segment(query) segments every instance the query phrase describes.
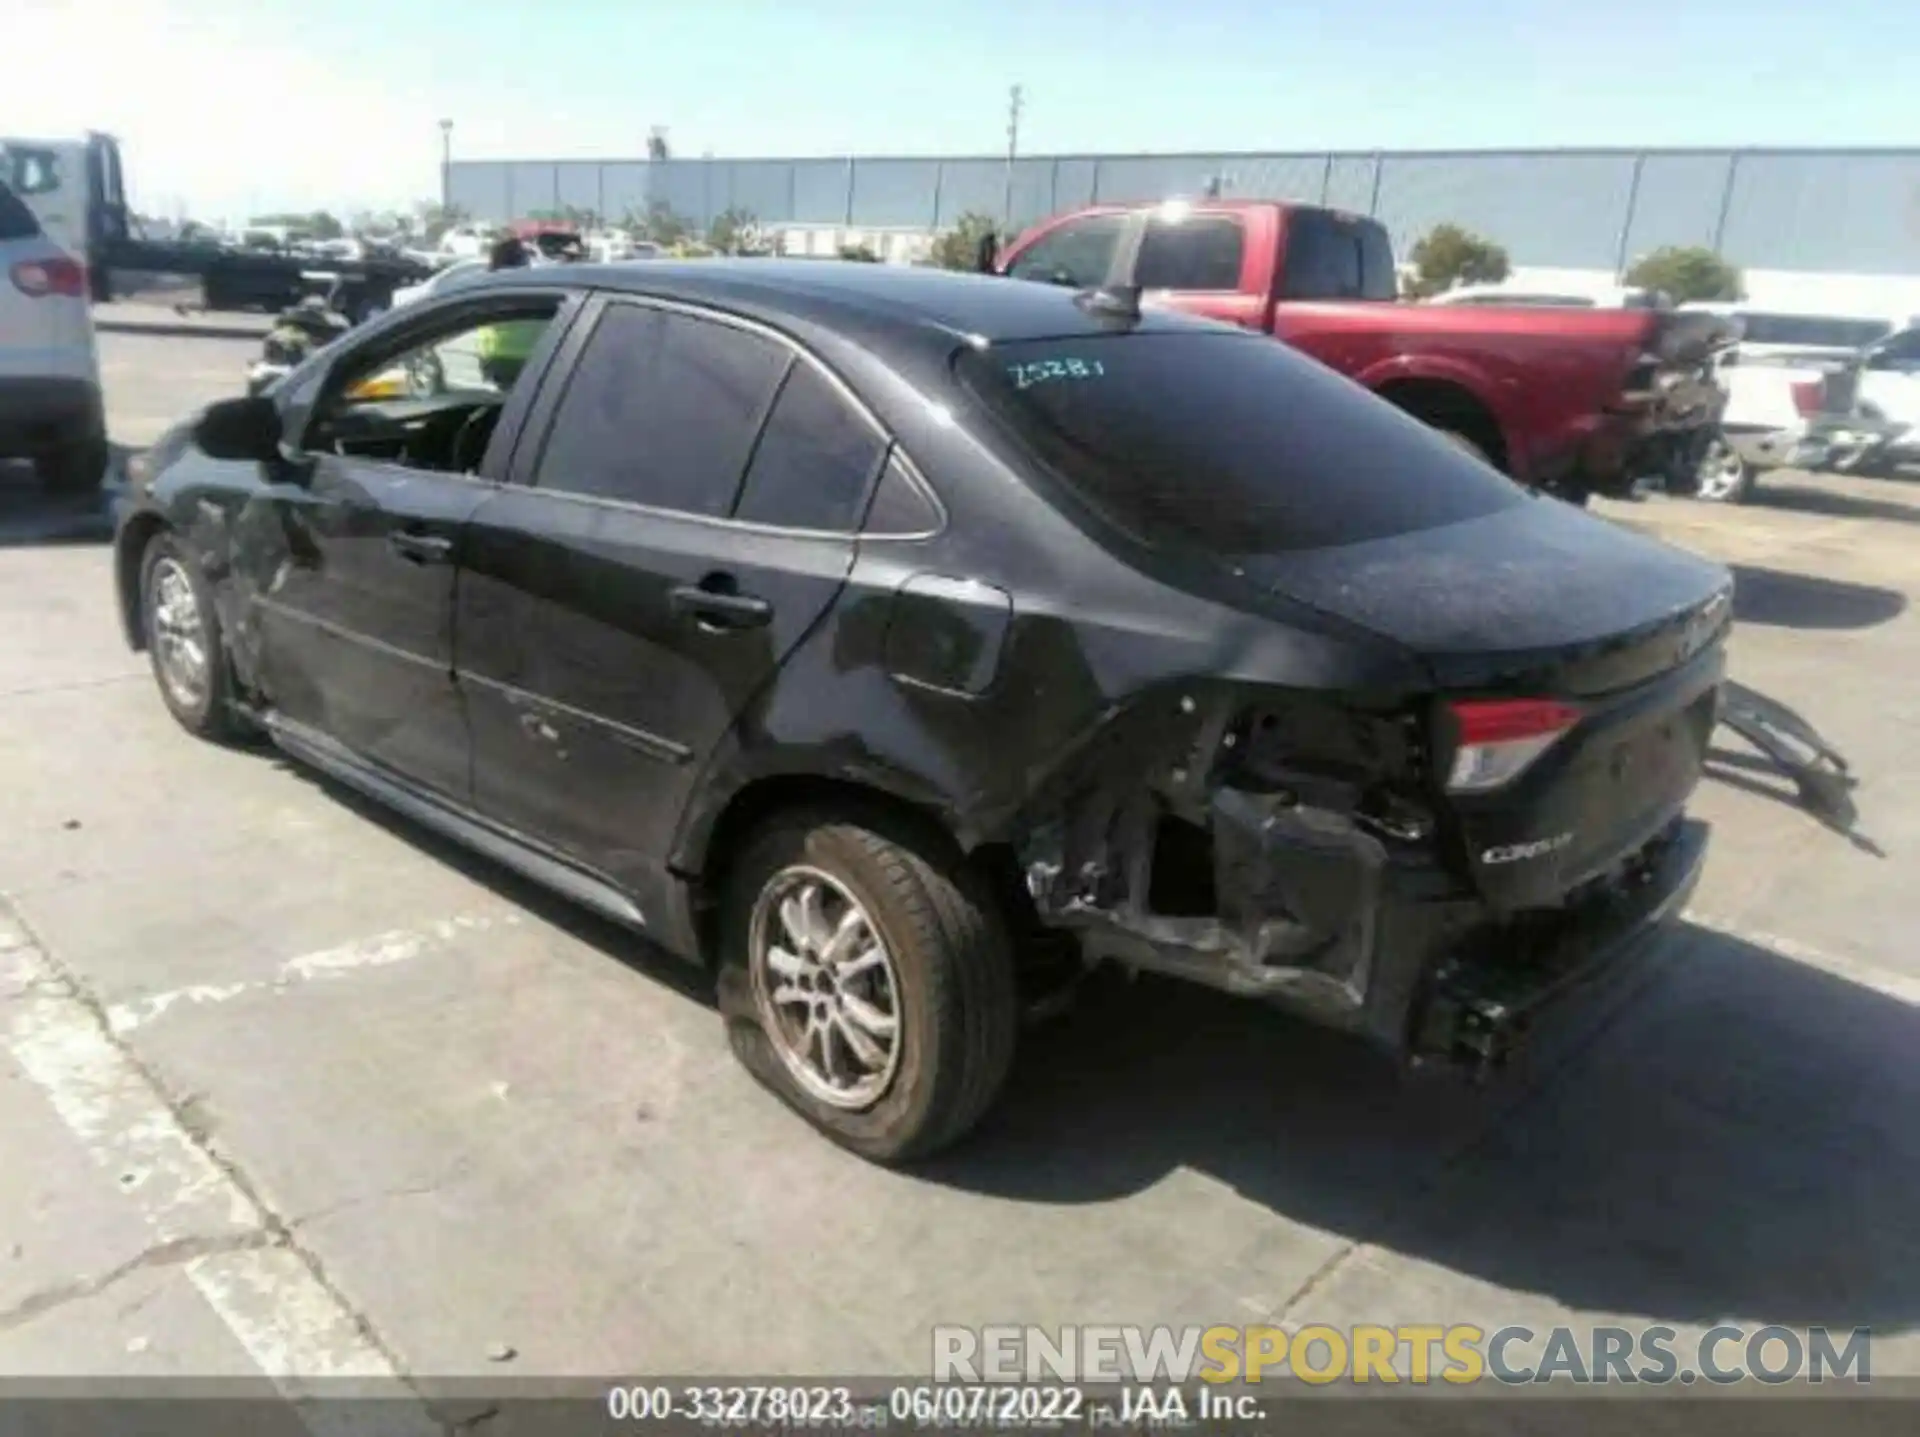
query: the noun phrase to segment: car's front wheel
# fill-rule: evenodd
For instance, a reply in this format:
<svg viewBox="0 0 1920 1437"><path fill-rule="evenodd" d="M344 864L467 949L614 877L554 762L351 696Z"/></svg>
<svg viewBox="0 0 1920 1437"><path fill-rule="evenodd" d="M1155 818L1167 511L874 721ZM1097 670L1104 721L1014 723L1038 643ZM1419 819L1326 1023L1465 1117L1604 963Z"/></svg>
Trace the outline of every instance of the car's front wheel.
<svg viewBox="0 0 1920 1437"><path fill-rule="evenodd" d="M1716 437L1706 447L1695 469L1692 497L1709 502L1741 504L1751 499L1755 486L1755 476L1751 465L1722 437Z"/></svg>
<svg viewBox="0 0 1920 1437"><path fill-rule="evenodd" d="M734 1051L751 1072L829 1137L872 1161L893 1164L926 1157L970 1131L996 1098L1011 1063L1020 1014L1010 944L995 899L959 859L886 824L814 812L778 817L750 839L733 866L724 897L721 1001Z"/></svg>
<svg viewBox="0 0 1920 1437"><path fill-rule="evenodd" d="M193 557L173 534L162 532L149 543L142 562L142 615L147 653L163 701L178 723L197 736L223 742L242 738L247 731L234 706L233 677L211 588Z"/></svg>

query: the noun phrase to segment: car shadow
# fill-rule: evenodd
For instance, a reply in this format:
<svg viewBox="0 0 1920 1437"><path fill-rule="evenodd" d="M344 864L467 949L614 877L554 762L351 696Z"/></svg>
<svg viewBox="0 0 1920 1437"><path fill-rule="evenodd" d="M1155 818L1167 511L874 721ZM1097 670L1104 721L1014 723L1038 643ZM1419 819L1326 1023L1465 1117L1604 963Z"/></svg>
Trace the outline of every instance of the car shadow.
<svg viewBox="0 0 1920 1437"><path fill-rule="evenodd" d="M329 776L278 753L263 741L261 747L282 769L306 781L361 818L408 842L416 849L554 927L685 996L711 1007L717 1007L712 974L671 954L640 933L616 923L497 862L368 797Z"/></svg>
<svg viewBox="0 0 1920 1437"><path fill-rule="evenodd" d="M1152 978L1090 999L1050 1031L1031 1034L1002 1107L975 1141L926 1172L943 1183L1012 1201L1089 1206L1140 1193L1182 1168L1209 1176L1287 1220L1580 1309L1700 1323L1730 1317L1899 1329L1920 1323L1920 1243L1908 1196L1920 1178L1920 1137L1905 1116L1920 1088L1911 1056L1920 1042L1920 1010L1722 933L1683 924L1666 940L1667 965L1522 1072L1483 1092L1407 1080L1355 1043L1235 1000Z"/></svg>
<svg viewBox="0 0 1920 1437"><path fill-rule="evenodd" d="M108 496L122 471L128 450L115 446L104 485L99 492L76 496L48 495L29 464L0 460L0 548L101 543L112 539L112 523Z"/></svg>
<svg viewBox="0 0 1920 1437"><path fill-rule="evenodd" d="M1911 524L1920 523L1920 503L1877 498L1828 487L1767 481L1760 485L1753 501L1756 507L1831 517L1860 518Z"/></svg>
<svg viewBox="0 0 1920 1437"><path fill-rule="evenodd" d="M1786 570L1743 564L1730 565L1735 577L1734 606L1736 622L1761 626L1833 631L1863 629L1887 623L1904 612L1909 599L1897 590L1802 574Z"/></svg>
<svg viewBox="0 0 1920 1437"><path fill-rule="evenodd" d="M1091 981L1065 1016L1027 1028L1008 1090L973 1139L916 1170L916 1178L1006 1201L1087 1208L1142 1193L1183 1168L1212 1177L1285 1220L1579 1309L1698 1324L1733 1318L1896 1331L1920 1325L1920 1243L1909 1196L1920 1183L1920 1132L1906 1117L1920 1102L1920 1009L1713 929L1680 923L1629 981L1565 1014L1516 1065L1485 1088L1410 1078L1368 1046L1264 1007L1165 979ZM708 977L647 942L300 764L282 762L341 804L633 970L711 1006Z"/></svg>
<svg viewBox="0 0 1920 1437"><path fill-rule="evenodd" d="M1858 817L1849 795L1840 812L1830 813L1807 801L1792 778L1767 756L1714 746L1709 749L1703 765L1703 775L1719 784L1793 807L1869 856L1887 859L1886 849L1856 827Z"/></svg>

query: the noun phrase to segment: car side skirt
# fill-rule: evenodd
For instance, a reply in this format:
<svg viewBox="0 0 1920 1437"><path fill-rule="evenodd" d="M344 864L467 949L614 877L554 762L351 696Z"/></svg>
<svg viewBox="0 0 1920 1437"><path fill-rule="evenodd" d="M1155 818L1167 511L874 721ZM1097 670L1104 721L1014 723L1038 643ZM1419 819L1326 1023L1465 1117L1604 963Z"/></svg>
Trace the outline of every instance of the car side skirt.
<svg viewBox="0 0 1920 1437"><path fill-rule="evenodd" d="M647 911L633 895L530 838L370 764L326 734L269 710L257 716L276 746L291 757L501 865L625 927L636 930L677 956L696 961L701 957L688 894L680 881L667 879Z"/></svg>

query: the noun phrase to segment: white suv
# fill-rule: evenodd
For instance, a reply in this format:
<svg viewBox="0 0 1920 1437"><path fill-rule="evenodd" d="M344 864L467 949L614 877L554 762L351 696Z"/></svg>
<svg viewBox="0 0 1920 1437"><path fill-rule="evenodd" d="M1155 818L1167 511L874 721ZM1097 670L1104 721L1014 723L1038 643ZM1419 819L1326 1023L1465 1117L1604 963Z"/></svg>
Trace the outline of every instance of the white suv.
<svg viewBox="0 0 1920 1437"><path fill-rule="evenodd" d="M48 490L81 493L99 487L108 463L101 384L85 267L44 235L34 214L13 191L0 182L0 459L32 459Z"/></svg>

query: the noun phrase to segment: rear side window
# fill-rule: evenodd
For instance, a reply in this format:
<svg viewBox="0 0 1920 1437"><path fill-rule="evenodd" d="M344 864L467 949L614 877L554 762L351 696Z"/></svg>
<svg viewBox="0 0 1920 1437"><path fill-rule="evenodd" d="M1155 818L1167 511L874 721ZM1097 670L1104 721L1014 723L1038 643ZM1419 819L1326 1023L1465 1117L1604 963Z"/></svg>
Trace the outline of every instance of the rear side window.
<svg viewBox="0 0 1920 1437"><path fill-rule="evenodd" d="M868 535L906 536L930 534L941 527L942 515L934 500L909 477L905 465L896 453L887 464L866 515L863 532Z"/></svg>
<svg viewBox="0 0 1920 1437"><path fill-rule="evenodd" d="M733 502L757 432L790 358L785 348L770 340L725 324L628 305L614 305L599 320L555 414L536 476L540 487L703 515L724 516Z"/></svg>
<svg viewBox="0 0 1920 1437"><path fill-rule="evenodd" d="M1239 289L1245 246L1244 226L1235 216L1201 215L1178 220L1153 218L1146 227L1136 265L1135 282L1145 290L1233 291Z"/></svg>
<svg viewBox="0 0 1920 1437"><path fill-rule="evenodd" d="M1748 313L1737 316L1742 327L1742 341L1758 345L1796 345L1819 348L1860 348L1873 343L1891 333L1892 325L1888 322L1808 315Z"/></svg>
<svg viewBox="0 0 1920 1437"><path fill-rule="evenodd" d="M32 210L8 186L0 185L0 241L31 238L40 235L40 227Z"/></svg>
<svg viewBox="0 0 1920 1437"><path fill-rule="evenodd" d="M1085 289L1104 284L1117 244L1129 218L1123 214L1104 214L1069 220L1048 232L1017 257L1005 272L1013 278L1051 283Z"/></svg>
<svg viewBox="0 0 1920 1437"><path fill-rule="evenodd" d="M885 440L818 370L806 362L795 362L781 391L751 461L735 516L744 521L804 529L849 532L857 528L872 479L888 446Z"/></svg>
<svg viewBox="0 0 1920 1437"><path fill-rule="evenodd" d="M1386 301L1397 298L1398 281L1387 231L1375 221L1312 209L1299 209L1288 212L1282 297L1297 300L1365 299Z"/></svg>
<svg viewBox="0 0 1920 1437"><path fill-rule="evenodd" d="M1002 419L1033 457L1037 484L1154 547L1196 547L1221 556L1258 556L1358 543L1469 520L1527 501L1520 487L1335 371L1268 339L1230 334L1138 332L964 350L955 362L964 383Z"/></svg>

